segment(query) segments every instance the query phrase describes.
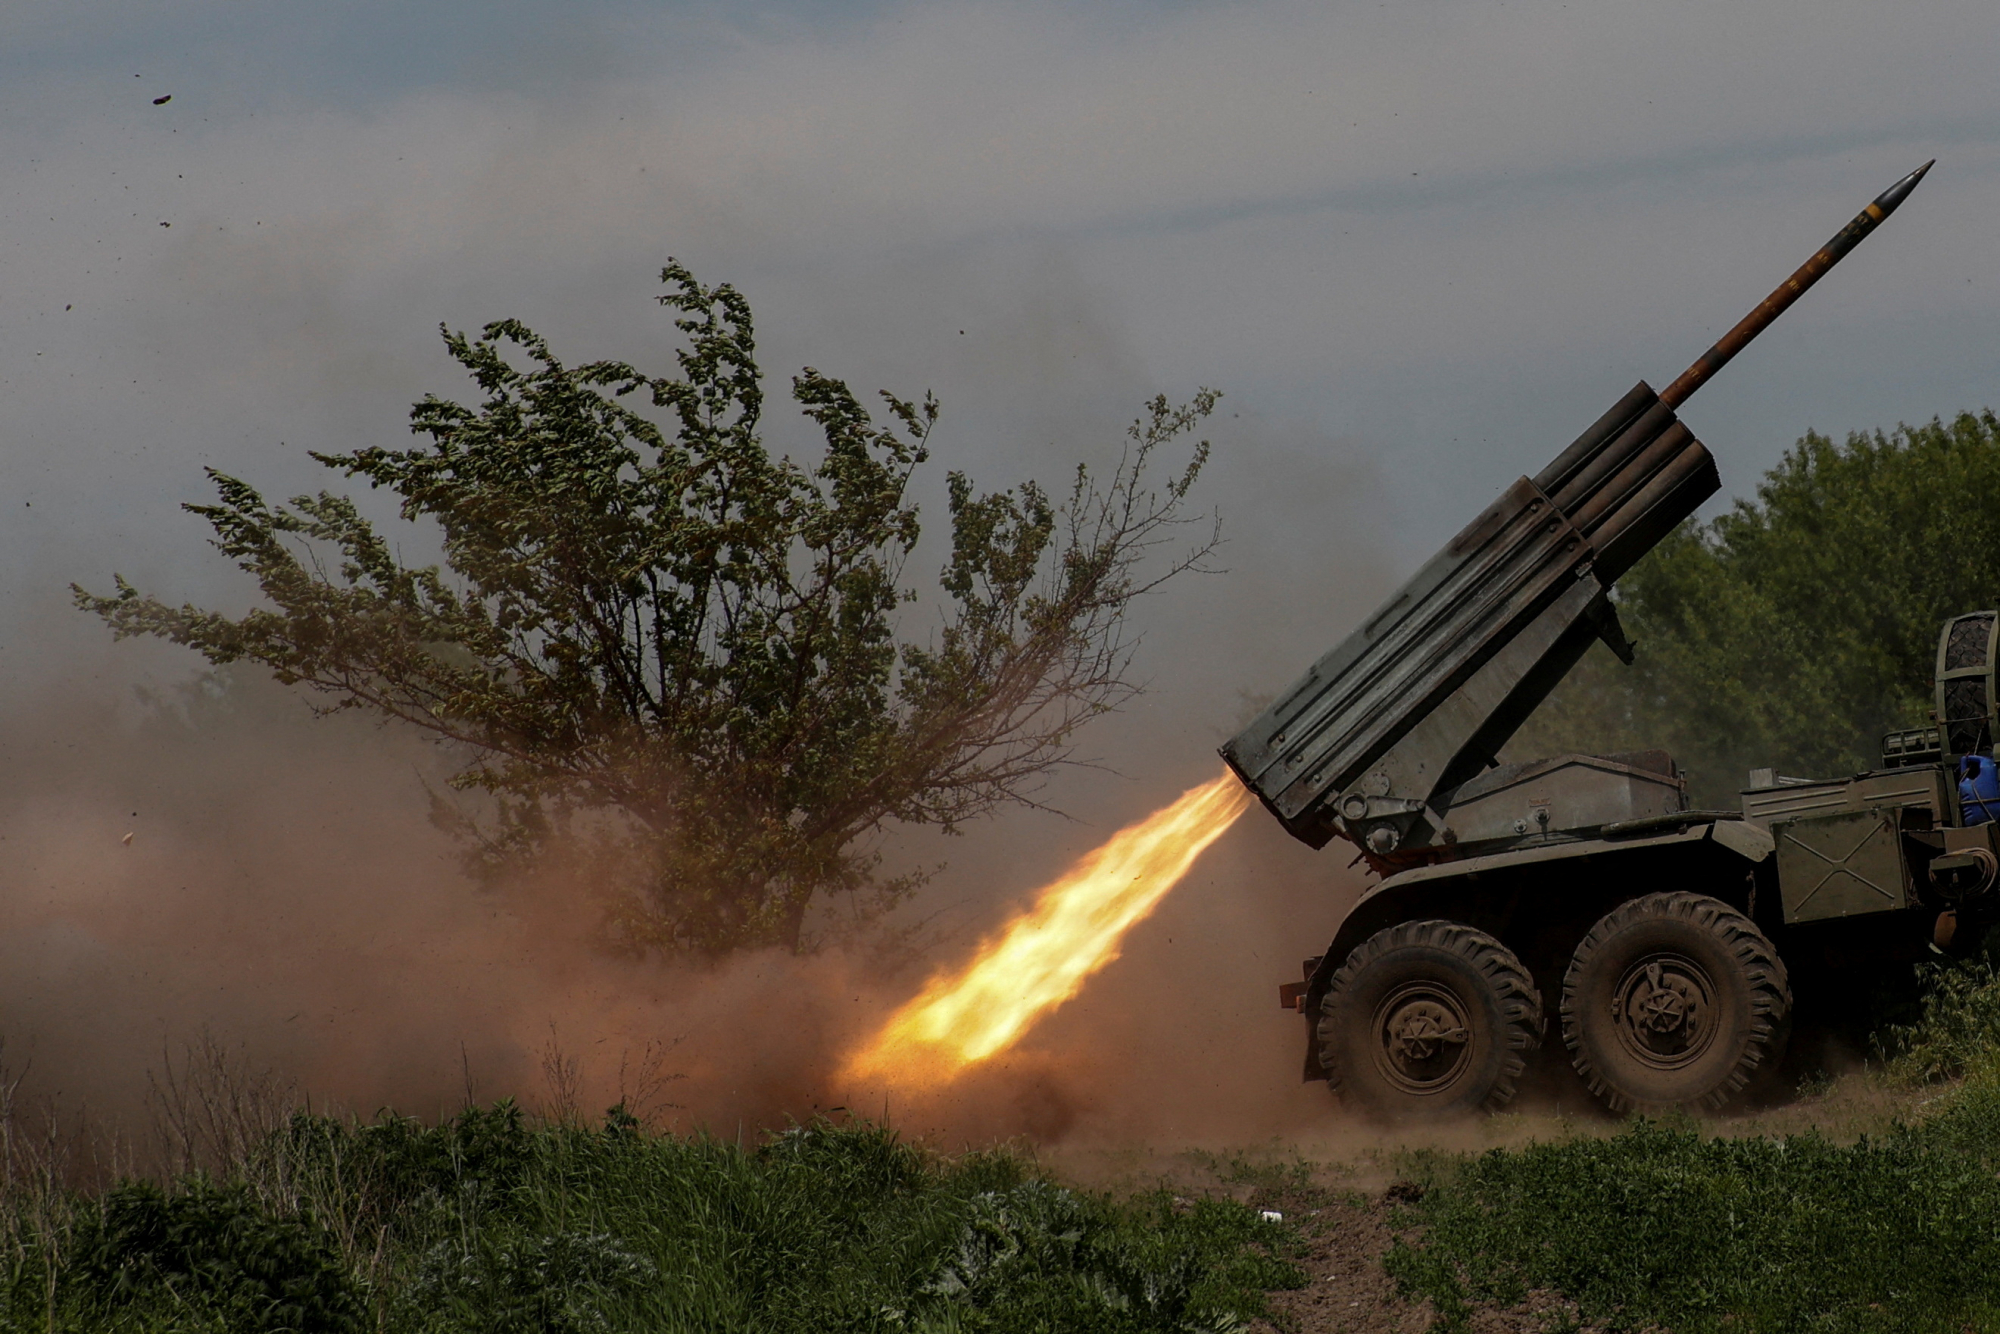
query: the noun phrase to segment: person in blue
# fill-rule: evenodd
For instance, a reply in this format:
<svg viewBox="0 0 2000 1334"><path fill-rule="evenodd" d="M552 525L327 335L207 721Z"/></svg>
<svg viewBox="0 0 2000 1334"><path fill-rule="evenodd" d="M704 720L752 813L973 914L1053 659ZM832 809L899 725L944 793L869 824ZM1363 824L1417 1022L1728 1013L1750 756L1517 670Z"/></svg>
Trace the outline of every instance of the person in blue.
<svg viewBox="0 0 2000 1334"><path fill-rule="evenodd" d="M2000 817L2000 768L1990 756L1968 755L1961 757L1959 765L1959 788L1962 818L1966 826L1990 822Z"/></svg>

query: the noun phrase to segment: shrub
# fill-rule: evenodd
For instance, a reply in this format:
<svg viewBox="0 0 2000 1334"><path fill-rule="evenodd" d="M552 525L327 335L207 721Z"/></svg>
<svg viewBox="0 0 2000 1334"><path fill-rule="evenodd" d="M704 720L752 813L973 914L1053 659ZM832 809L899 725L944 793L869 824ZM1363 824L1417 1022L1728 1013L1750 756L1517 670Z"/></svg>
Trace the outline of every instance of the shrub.
<svg viewBox="0 0 2000 1334"><path fill-rule="evenodd" d="M364 1329L364 1308L355 1284L321 1230L309 1218L273 1216L243 1186L222 1186L197 1178L170 1191L144 1181L127 1182L112 1189L82 1221L65 1281L84 1308L105 1317L155 1312L164 1317L190 1312L229 1330L295 1334L343 1334Z"/></svg>

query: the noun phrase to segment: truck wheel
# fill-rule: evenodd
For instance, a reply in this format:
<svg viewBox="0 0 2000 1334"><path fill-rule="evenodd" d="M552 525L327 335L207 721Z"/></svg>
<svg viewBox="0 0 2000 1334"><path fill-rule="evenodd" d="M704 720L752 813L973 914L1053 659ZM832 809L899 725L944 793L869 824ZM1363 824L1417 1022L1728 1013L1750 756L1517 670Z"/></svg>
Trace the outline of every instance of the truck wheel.
<svg viewBox="0 0 2000 1334"><path fill-rule="evenodd" d="M1380 931L1354 950L1333 978L1321 1005L1317 1030L1322 1068L1329 1072L1329 1085L1347 1102L1377 1119L1442 1118L1498 1108L1512 1099L1528 1053L1540 1045L1544 1030L1542 1001L1527 970L1510 950L1487 934L1458 923L1434 920L1405 923Z"/></svg>
<svg viewBox="0 0 2000 1334"><path fill-rule="evenodd" d="M1769 940L1746 917L1714 898L1690 893L1659 893L1626 902L1601 919L1578 947L1564 978L1561 1012L1563 1039L1588 1087L1614 1111L1723 1106L1757 1071L1781 1059L1793 1004L1786 971Z"/></svg>

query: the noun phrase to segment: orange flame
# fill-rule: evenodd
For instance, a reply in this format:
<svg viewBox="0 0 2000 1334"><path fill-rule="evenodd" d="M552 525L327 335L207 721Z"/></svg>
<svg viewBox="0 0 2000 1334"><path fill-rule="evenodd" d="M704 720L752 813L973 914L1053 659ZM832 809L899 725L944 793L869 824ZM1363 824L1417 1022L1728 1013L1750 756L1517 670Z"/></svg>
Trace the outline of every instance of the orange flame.
<svg viewBox="0 0 2000 1334"><path fill-rule="evenodd" d="M1034 905L983 946L971 963L955 973L939 975L899 1010L867 1044L850 1056L843 1073L848 1078L931 1084L1009 1047L1041 1016L1076 995L1088 977L1118 958L1123 935L1149 914L1210 844L1223 834L1249 805L1250 795L1230 773L1219 778L1187 792L1168 807L1120 831L1038 894Z"/></svg>

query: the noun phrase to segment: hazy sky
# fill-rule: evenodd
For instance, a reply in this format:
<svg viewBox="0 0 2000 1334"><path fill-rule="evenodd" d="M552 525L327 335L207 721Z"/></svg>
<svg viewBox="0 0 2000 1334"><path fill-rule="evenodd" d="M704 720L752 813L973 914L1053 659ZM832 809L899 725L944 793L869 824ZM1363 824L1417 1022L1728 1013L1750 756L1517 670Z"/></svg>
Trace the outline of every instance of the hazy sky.
<svg viewBox="0 0 2000 1334"><path fill-rule="evenodd" d="M667 256L750 295L774 379L808 363L858 386L943 397L938 462L1000 485L1104 456L1143 397L1213 385L1227 393L1209 490L1232 534L1227 578L1152 605L1153 672L1174 718L1205 715L1185 743L1192 773L1236 714L1229 693L1277 688L1511 477L1534 470L1641 376L1662 385L1878 191L1929 156L1940 165L1903 211L1686 409L1739 493L1803 430L1885 426L2000 401L2000 14L1988 0L1857 3L1596 3L826 5L57 3L14 0L0 17L0 488L9 501L0 638L16 682L71 665L102 633L62 608L69 579L104 588L114 568L165 594L241 602L246 591L176 505L202 496L204 464L240 473L282 495L320 482L303 451L401 440L406 406L423 392L463 393L435 330L518 315L576 359L609 355L665 366L672 332L652 298Z"/></svg>

